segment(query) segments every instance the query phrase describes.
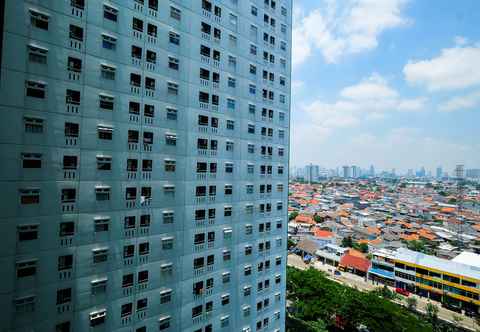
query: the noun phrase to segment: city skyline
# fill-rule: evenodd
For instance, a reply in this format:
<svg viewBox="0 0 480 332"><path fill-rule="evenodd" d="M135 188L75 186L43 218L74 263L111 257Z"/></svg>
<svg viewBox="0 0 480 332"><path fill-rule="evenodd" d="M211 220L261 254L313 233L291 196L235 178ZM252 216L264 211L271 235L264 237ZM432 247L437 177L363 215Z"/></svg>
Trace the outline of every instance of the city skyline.
<svg viewBox="0 0 480 332"><path fill-rule="evenodd" d="M473 168L480 164L480 148L477 129L480 116L478 110L480 102L480 68L476 65L480 60L480 31L474 28L480 17L479 3L475 1L448 2L439 0L434 6L426 2L398 0L358 2L308 1L300 0L294 3L293 49L291 165L315 163L329 168L347 163L369 166L370 162L382 169L396 168L405 171L417 165L433 170L440 164L446 170L453 169L458 162Z"/></svg>

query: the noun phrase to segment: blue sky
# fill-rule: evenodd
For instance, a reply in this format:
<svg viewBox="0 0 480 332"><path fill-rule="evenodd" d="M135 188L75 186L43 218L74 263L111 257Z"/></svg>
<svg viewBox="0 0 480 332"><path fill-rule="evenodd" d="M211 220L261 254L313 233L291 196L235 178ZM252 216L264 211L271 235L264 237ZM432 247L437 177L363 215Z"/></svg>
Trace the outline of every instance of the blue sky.
<svg viewBox="0 0 480 332"><path fill-rule="evenodd" d="M340 0L294 0L292 102L291 165L300 166L312 162L328 168L349 164L353 164L367 168L371 163L378 169L395 169L402 171L424 167L431 170L441 165L448 173L460 162L467 168L480 168L480 1L476 0Z"/></svg>

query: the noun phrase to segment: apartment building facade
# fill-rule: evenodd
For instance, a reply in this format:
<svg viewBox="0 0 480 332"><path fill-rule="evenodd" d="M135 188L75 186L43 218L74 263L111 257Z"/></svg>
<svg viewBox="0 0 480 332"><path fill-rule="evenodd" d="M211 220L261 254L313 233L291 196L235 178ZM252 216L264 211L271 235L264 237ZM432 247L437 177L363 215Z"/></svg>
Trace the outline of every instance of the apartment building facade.
<svg viewBox="0 0 480 332"><path fill-rule="evenodd" d="M201 332L224 331L284 331L289 135L292 2L283 0L5 0L2 20L0 90L0 141L2 161L0 165L2 240L0 244L0 270L3 282L0 286L0 331L182 331Z"/></svg>

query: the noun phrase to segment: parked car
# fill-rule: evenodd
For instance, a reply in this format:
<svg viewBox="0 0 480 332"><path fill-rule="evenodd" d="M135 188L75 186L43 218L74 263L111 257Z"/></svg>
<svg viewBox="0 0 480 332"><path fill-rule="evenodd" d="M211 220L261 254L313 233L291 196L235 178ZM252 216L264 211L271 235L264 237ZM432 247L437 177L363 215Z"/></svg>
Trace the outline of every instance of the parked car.
<svg viewBox="0 0 480 332"><path fill-rule="evenodd" d="M397 287L395 290L396 292L397 293L407 297L410 295L410 292L402 288Z"/></svg>
<svg viewBox="0 0 480 332"><path fill-rule="evenodd" d="M334 275L336 276L340 276L341 274L341 272L337 270L335 270Z"/></svg>

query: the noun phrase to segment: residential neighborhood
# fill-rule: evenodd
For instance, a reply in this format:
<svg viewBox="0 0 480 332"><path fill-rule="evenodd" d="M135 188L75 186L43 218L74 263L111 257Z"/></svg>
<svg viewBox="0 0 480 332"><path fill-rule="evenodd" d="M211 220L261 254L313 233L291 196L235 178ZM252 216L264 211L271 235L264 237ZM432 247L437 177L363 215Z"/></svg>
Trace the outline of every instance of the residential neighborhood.
<svg viewBox="0 0 480 332"><path fill-rule="evenodd" d="M289 185L289 218L288 231L290 252L300 256L304 262L331 266L331 270L338 274L343 273L354 274L375 285L387 285L395 288L397 292L404 295L413 294L441 303L443 307L470 316L478 316L480 303L480 194L475 185L459 185L455 182L426 182L406 180L354 179L332 179L324 182L311 184L294 182Z"/></svg>

